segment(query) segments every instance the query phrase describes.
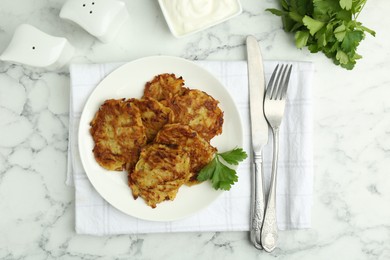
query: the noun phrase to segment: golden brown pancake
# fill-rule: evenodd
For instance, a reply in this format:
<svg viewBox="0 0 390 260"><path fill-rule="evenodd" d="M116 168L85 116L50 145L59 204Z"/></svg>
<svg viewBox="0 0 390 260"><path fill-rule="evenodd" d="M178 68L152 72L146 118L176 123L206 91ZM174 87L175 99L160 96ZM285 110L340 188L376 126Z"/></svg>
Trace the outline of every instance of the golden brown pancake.
<svg viewBox="0 0 390 260"><path fill-rule="evenodd" d="M192 185L197 183L197 175L201 169L205 166L212 160L217 149L212 146L203 138L195 131L191 129L188 125L174 124L166 124L160 131L157 135L154 142L174 147L179 147L183 149L183 151L187 152L190 157L190 168L191 176L190 181L188 184Z"/></svg>
<svg viewBox="0 0 390 260"><path fill-rule="evenodd" d="M91 127L90 132L95 143L93 151L96 161L103 167L108 170L112 170L119 171L123 169L133 169L138 159L141 148L146 142L146 137L145 128L142 123L140 110L133 104L123 99L117 100L112 99L104 101L91 122Z"/></svg>
<svg viewBox="0 0 390 260"><path fill-rule="evenodd" d="M147 141L149 144L154 139L157 133L164 125L173 121L173 114L170 108L163 105L155 99L150 97L146 97L142 99L130 99L129 101L135 104L139 109L141 113L142 122L145 127L146 131Z"/></svg>
<svg viewBox="0 0 390 260"><path fill-rule="evenodd" d="M165 106L167 101L171 100L174 96L179 95L185 92L186 88L184 86L184 81L182 77L177 78L174 74L170 74L166 73L162 74L156 76L150 81L146 83L144 91L144 97L151 97L162 102Z"/></svg>
<svg viewBox="0 0 390 260"><path fill-rule="evenodd" d="M151 144L142 149L139 160L136 165L134 170L128 177L133 196L136 200L140 196L145 200L147 204L153 208L155 208L157 204L165 200L173 200L175 197L180 187L190 179L190 159L186 152L178 147L172 147L160 144Z"/></svg>
<svg viewBox="0 0 390 260"><path fill-rule="evenodd" d="M222 133L223 113L218 106L219 102L205 92L198 90L185 88L183 77L177 77L173 74L166 73L155 76L151 81L146 83L143 97L139 99L114 99L106 100L96 113L91 123L90 131L95 143L93 151L96 161L103 167L109 170L121 170L126 169L128 173L128 182L134 198L142 197L150 207L155 208L157 204L165 200L173 200L182 184L190 185L198 183L196 179L199 172L212 160L217 149L210 145L210 141L213 137Z"/></svg>
<svg viewBox="0 0 390 260"><path fill-rule="evenodd" d="M223 117L223 113L218 106L219 102L205 92L195 89L188 89L185 93L179 96L175 96L169 103L169 107L172 109L174 116L176 122L184 125L188 125L200 135L209 142L213 137L222 133Z"/></svg>

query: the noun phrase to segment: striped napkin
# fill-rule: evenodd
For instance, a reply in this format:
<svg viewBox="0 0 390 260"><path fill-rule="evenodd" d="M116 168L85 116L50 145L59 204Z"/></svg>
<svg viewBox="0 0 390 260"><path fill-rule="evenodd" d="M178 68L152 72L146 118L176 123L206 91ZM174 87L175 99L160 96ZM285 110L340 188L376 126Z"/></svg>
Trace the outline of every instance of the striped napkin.
<svg viewBox="0 0 390 260"><path fill-rule="evenodd" d="M69 126L68 170L66 184L75 186L75 196L76 232L80 234L105 235L168 232L234 231L249 231L250 195L250 159L245 160L237 169L239 180L230 191L226 192L208 207L192 216L181 220L169 222L155 222L138 219L127 215L119 211L106 202L95 190L89 181L82 167L78 151L77 133L81 112L88 97L94 89L103 78L122 64L116 63L108 64L75 64L70 67L71 76ZM285 114L280 131L280 144L277 195L277 221L279 230L309 228L311 224L311 213L313 181L312 128L312 113L311 80L313 72L313 65L308 62L292 62L293 68L289 87ZM242 116L244 127L244 150L250 151L250 140L248 94L247 65L246 61L196 61L196 63L209 71L222 82L234 99ZM265 189L269 189L272 155L272 138L264 150ZM268 80L277 62L273 61L264 61L266 79Z"/></svg>

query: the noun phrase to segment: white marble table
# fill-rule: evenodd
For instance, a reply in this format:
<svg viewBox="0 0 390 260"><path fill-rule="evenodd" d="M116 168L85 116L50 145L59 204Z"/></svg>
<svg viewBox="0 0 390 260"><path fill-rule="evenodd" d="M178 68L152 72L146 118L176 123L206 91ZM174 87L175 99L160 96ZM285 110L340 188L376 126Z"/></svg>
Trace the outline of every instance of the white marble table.
<svg viewBox="0 0 390 260"><path fill-rule="evenodd" d="M312 229L281 232L279 246L271 255L257 250L248 242L248 234L244 232L157 234L99 237L77 235L74 230L74 189L64 185L65 179L68 129L69 73L66 69L60 72L46 72L0 62L0 259L113 259L333 259L390 259L390 100L390 52L389 17L390 2L386 0L369 1L359 18L364 24L377 32L376 38L368 36L358 48L363 57L352 72L335 66L321 54L311 54L306 50L298 50L293 46L292 37L282 30L280 19L263 10L275 6L276 0L242 0L244 11L240 16L221 25L186 38L176 39L170 34L156 0L125 0L131 17L114 43L104 45L78 27L62 21L57 17L64 0L0 1L0 53L5 49L16 27L22 23L29 23L51 34L67 37L77 49L73 62L89 62L94 63L131 60L144 56L165 54L192 59L223 60L245 60L244 38L249 34L255 35L260 41L265 59L285 59L313 61L316 68L314 78L314 143L315 173Z"/></svg>

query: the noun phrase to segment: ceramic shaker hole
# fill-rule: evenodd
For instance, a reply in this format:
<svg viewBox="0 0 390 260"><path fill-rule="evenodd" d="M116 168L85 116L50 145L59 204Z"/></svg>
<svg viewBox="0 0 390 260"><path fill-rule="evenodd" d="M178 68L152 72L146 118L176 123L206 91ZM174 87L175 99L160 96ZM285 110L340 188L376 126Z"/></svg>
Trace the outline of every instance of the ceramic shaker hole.
<svg viewBox="0 0 390 260"><path fill-rule="evenodd" d="M83 4L83 8L84 7L87 5Z"/></svg>
<svg viewBox="0 0 390 260"><path fill-rule="evenodd" d="M91 9L90 14L92 14L92 10Z"/></svg>
<svg viewBox="0 0 390 260"><path fill-rule="evenodd" d="M32 49L35 50L35 46L33 46Z"/></svg>

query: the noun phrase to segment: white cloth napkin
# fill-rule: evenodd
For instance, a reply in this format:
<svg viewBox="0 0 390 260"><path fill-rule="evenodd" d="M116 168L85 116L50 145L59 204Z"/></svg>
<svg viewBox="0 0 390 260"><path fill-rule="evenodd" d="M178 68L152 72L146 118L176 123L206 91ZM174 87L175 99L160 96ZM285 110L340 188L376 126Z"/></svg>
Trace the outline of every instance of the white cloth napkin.
<svg viewBox="0 0 390 260"><path fill-rule="evenodd" d="M79 158L77 138L78 124L83 107L89 95L103 78L122 64L75 64L70 67L71 78L69 148L67 184L75 186L75 198L76 232L82 234L104 235L144 233L198 231L249 231L250 193L250 159L245 160L237 169L239 180L230 191L226 192L207 208L190 217L178 221L166 222L154 222L141 220L127 215L119 211L106 202L93 188L84 171ZM280 145L277 196L277 219L279 230L309 228L311 223L312 188L313 170L312 139L312 113L311 80L313 72L313 64L306 62L292 62L293 68L288 91L288 97L285 114L280 133ZM234 98L242 117L244 126L244 150L250 151L250 139L248 97L247 61L196 61L197 64L208 70L221 81ZM269 187L272 155L272 138L264 150L264 164L266 187ZM277 62L273 61L264 61L266 79L268 80Z"/></svg>

